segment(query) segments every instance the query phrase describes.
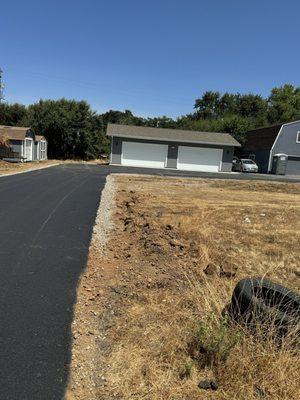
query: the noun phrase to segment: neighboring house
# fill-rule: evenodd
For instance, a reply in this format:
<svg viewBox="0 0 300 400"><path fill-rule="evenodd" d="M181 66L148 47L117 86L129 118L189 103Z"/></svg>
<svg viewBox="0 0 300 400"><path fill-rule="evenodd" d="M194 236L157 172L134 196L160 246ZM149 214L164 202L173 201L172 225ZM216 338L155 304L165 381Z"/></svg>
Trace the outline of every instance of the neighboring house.
<svg viewBox="0 0 300 400"><path fill-rule="evenodd" d="M286 174L300 174L300 121L296 121L294 122L275 125L246 132L246 142L242 149L242 155L248 157L253 158L259 167L259 172L266 173L271 172L273 160L274 156L278 154L284 154L288 156L286 170Z"/></svg>
<svg viewBox="0 0 300 400"><path fill-rule="evenodd" d="M240 147L240 144L230 135L226 133L203 132L161 128L153 128L149 127L108 124L107 129L107 134L111 139L111 146L110 163L118 165L157 168L168 168L181 170L214 172L225 171L231 171L234 147Z"/></svg>
<svg viewBox="0 0 300 400"><path fill-rule="evenodd" d="M0 125L0 137L7 140L10 147L14 155L15 160L25 161L46 160L47 158L47 141L44 136L36 135L30 128L26 127L18 127L6 126Z"/></svg>

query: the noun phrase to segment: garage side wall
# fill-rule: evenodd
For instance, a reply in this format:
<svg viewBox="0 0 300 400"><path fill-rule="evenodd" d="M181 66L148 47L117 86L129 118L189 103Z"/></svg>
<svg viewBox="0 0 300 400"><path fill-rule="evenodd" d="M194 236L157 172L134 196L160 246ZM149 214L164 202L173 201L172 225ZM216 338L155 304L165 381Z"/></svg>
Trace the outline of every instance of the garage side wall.
<svg viewBox="0 0 300 400"><path fill-rule="evenodd" d="M272 152L272 156L279 153L283 153L288 155L288 162L287 167L286 174L295 174L300 175L300 143L297 143L296 138L297 140L297 132L300 132L300 122L291 123L283 126L280 133L277 139Z"/></svg>
<svg viewBox="0 0 300 400"><path fill-rule="evenodd" d="M178 150L178 146L190 146L206 148L218 148L223 150L222 165L222 172L230 172L232 169L232 160L234 152L234 146L226 146L194 144L189 143L177 142L167 142L168 146L167 168L171 168L176 169L177 167ZM121 165L122 150L122 146L123 142L153 143L154 144L166 144L166 141L150 140L135 139L118 137L112 137L111 148L110 163L112 164Z"/></svg>
<svg viewBox="0 0 300 400"><path fill-rule="evenodd" d="M298 156L300 157L300 143L297 143L296 139L297 137L297 132L300 132L300 122L291 123L283 126L280 133L277 139L273 149L273 154L282 153L289 155Z"/></svg>

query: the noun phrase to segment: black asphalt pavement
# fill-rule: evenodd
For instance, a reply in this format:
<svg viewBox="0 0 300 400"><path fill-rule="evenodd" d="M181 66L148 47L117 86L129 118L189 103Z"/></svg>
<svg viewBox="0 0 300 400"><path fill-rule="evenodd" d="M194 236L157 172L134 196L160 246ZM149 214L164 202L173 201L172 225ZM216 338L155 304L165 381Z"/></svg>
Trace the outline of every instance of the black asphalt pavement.
<svg viewBox="0 0 300 400"><path fill-rule="evenodd" d="M207 178L238 179L260 179L299 182L300 180L287 177L266 176L262 177L256 174L217 174L109 166L101 166L81 164L69 164L0 178L0 267L1 271L0 288L0 400L62 400L68 376L68 365L70 361L71 337L71 324L73 317L73 306L76 299L76 288L79 277L85 266L89 243L102 188L108 173L129 173L150 174L160 176L185 176Z"/></svg>
<svg viewBox="0 0 300 400"><path fill-rule="evenodd" d="M107 172L96 166L74 164L54 167L37 171L0 178L0 267L1 271L0 288L0 400L62 400L68 374L68 365L70 360L71 326L78 279L85 266L90 238L101 191L104 185Z"/></svg>
<svg viewBox="0 0 300 400"><path fill-rule="evenodd" d="M285 176L268 174L248 173L223 173L204 172L186 171L182 171L174 169L156 169L150 168L128 167L113 165L110 166L101 166L102 170L106 170L108 174L109 173L119 173L142 174L146 174L158 176L188 177L202 178L223 179L248 180L278 181L279 182L293 182L295 183L300 182L300 175L296 176Z"/></svg>

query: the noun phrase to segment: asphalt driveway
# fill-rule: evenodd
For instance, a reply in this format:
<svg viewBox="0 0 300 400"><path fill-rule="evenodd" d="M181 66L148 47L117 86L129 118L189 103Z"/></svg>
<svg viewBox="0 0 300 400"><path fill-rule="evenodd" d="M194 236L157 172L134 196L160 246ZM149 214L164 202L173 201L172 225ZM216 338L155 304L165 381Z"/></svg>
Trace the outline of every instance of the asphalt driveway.
<svg viewBox="0 0 300 400"><path fill-rule="evenodd" d="M72 164L11 176L0 178L0 267L1 271L0 288L0 399L11 400L62 400L68 374L68 366L70 358L72 310L75 300L77 280L85 266L90 238L101 191L104 185L107 172L96 166Z"/></svg>
<svg viewBox="0 0 300 400"><path fill-rule="evenodd" d="M109 173L118 173L141 174L146 174L160 176L187 177L221 179L251 180L275 181L282 182L288 182L295 183L300 182L300 175L293 175L295 176L287 175L284 176L280 175L265 174L251 173L243 173L231 172L227 173L223 172L206 172L184 171L173 169L157 169L149 168L133 167L129 167L113 165L109 166L101 166L102 171L106 170L108 174Z"/></svg>

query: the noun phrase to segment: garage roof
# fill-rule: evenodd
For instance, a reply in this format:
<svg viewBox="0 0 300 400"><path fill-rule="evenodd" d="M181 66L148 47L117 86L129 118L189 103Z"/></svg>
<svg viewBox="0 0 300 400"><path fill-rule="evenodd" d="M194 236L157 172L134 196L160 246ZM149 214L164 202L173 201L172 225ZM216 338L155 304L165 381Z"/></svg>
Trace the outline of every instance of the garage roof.
<svg viewBox="0 0 300 400"><path fill-rule="evenodd" d="M185 130L162 128L154 128L150 127L126 125L112 124L108 124L107 129L107 136L113 136L151 140L171 141L191 143L219 145L226 146L232 146L241 147L240 143L234 139L229 133L209 132L205 132Z"/></svg>

